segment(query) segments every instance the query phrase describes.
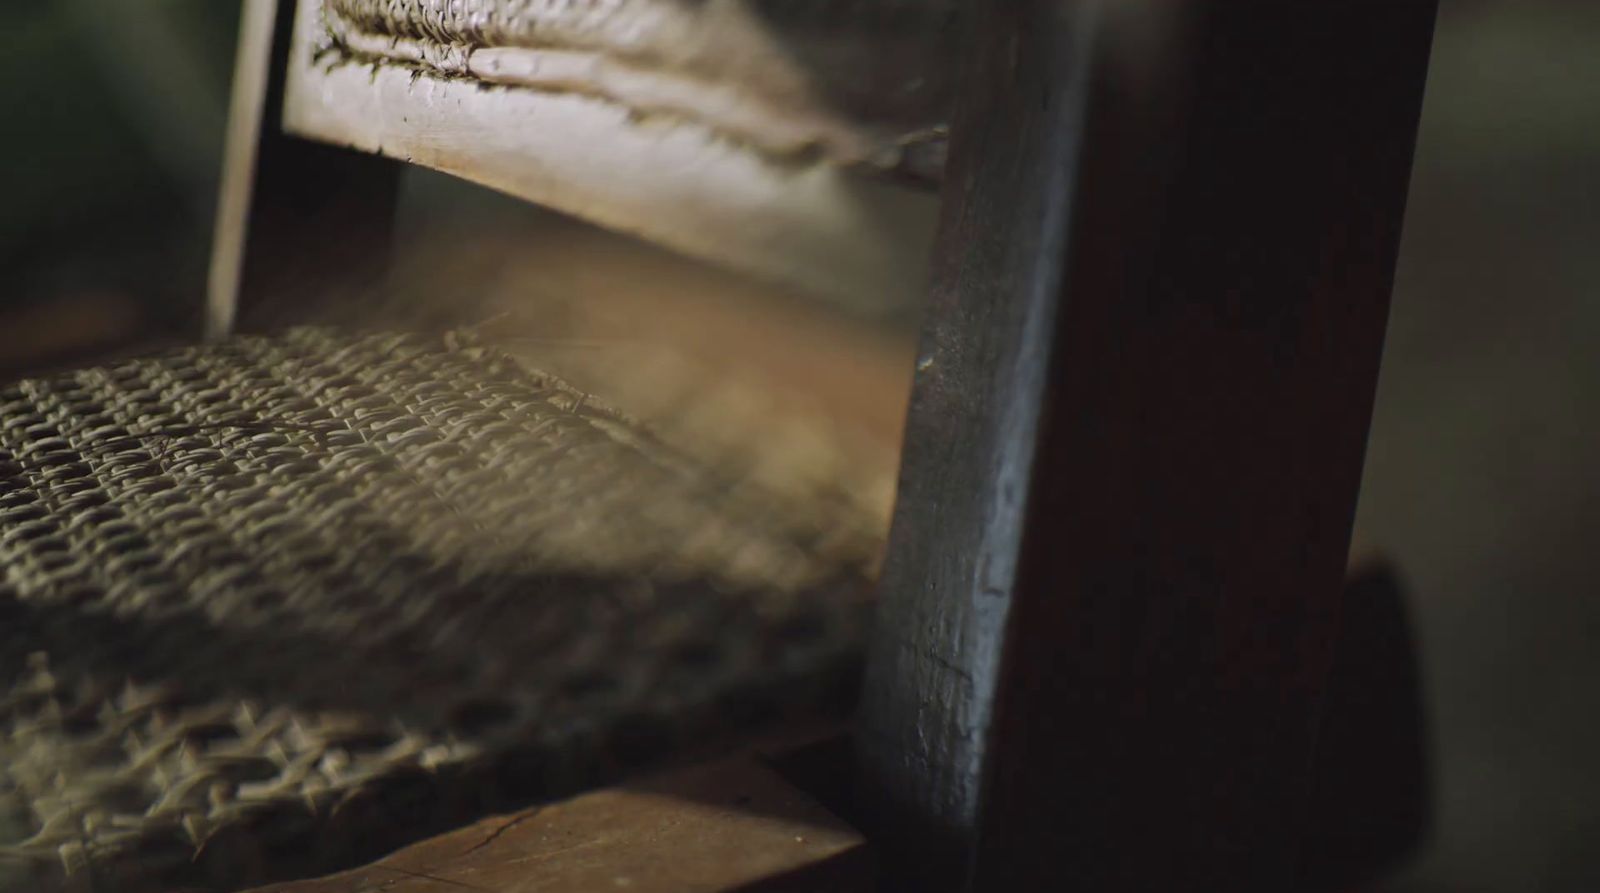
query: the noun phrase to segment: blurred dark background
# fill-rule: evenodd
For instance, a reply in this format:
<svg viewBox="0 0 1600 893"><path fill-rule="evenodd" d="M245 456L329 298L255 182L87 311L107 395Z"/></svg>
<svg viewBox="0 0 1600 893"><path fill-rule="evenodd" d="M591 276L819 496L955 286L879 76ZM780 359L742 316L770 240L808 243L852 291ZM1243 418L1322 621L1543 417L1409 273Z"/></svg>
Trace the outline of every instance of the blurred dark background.
<svg viewBox="0 0 1600 893"><path fill-rule="evenodd" d="M195 326L204 282L239 4L204 0L55 0L49 3L7 4L0 44L0 212L0 370L13 372L133 338L155 337Z"/></svg>
<svg viewBox="0 0 1600 893"><path fill-rule="evenodd" d="M1600 889L1600 527L1600 347L1600 3L1523 0L1444 0L1361 512L1364 535L1397 558L1414 588L1434 737L1438 822L1429 850L1395 887L1415 891L1575 891ZM0 351L0 375L11 377L91 357L181 340L198 332L237 18L232 0L58 0L10 6L0 38Z"/></svg>
<svg viewBox="0 0 1600 893"><path fill-rule="evenodd" d="M1407 890L1576 891L1600 889L1600 582L1600 471L1594 460L1600 436L1600 169L1600 3L1513 0L1466 3L1445 0L1435 49L1358 527L1397 556L1412 582L1435 736L1438 824L1434 841Z"/></svg>

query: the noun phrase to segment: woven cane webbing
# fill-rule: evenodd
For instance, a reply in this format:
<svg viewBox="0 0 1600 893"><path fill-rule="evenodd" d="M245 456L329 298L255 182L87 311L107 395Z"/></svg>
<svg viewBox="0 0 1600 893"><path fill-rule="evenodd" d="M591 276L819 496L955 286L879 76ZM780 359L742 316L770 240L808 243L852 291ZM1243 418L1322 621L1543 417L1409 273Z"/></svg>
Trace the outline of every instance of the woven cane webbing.
<svg viewBox="0 0 1600 893"><path fill-rule="evenodd" d="M184 887L220 890L340 869L493 809L562 794L755 728L776 716L844 702L867 611L863 583L880 535L841 504L774 497L697 468L613 411L492 351L450 338L351 336L300 329L277 338L250 338L0 388L0 890L138 891Z"/></svg>

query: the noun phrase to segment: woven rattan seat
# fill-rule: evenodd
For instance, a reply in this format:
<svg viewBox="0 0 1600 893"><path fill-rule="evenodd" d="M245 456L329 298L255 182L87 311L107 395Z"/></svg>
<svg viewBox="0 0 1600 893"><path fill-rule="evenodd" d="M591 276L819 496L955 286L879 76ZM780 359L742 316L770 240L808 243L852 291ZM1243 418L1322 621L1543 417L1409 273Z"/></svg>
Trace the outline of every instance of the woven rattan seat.
<svg viewBox="0 0 1600 893"><path fill-rule="evenodd" d="M0 388L0 675L0 889L222 889L341 868L484 812L569 792L640 767L715 747L790 714L846 704L866 611L864 584L880 533L841 504L780 498L698 467L621 415L495 351L448 337L343 335L308 328L273 338L251 337Z"/></svg>

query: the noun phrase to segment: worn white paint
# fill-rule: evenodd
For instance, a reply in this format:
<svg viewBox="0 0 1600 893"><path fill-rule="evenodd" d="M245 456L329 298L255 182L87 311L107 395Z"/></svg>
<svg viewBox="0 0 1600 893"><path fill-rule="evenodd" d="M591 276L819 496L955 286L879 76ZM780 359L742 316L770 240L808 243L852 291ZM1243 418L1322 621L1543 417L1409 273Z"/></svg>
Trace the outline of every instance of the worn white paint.
<svg viewBox="0 0 1600 893"><path fill-rule="evenodd" d="M301 5L288 83L284 125L295 134L378 153L448 172L599 224L863 308L902 307L921 287L937 211L937 198L930 193L863 176L825 162L800 162L766 154L685 118L639 117L622 105L592 96L431 76L401 65L354 65L313 59L322 36L316 2Z"/></svg>

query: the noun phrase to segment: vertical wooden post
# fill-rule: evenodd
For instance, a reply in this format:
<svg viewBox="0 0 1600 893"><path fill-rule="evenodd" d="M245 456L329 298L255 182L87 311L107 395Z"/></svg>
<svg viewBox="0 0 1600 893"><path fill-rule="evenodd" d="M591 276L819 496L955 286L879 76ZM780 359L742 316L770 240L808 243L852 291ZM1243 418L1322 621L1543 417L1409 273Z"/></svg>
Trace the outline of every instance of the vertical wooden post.
<svg viewBox="0 0 1600 893"><path fill-rule="evenodd" d="M974 4L974 55L956 122L932 305L913 396L901 488L860 722L859 764L875 833L901 871L934 890L1292 890L1325 682L1339 627L1339 595L1366 441L1432 31L1435 0L1010 0Z"/></svg>
<svg viewBox="0 0 1600 893"><path fill-rule="evenodd" d="M243 10L206 307L206 332L209 337L223 336L242 323L247 327L294 319L297 303L303 305L374 285L388 266L388 248L401 168L396 162L293 138L283 132L281 121L296 7L295 0L245 0Z"/></svg>

